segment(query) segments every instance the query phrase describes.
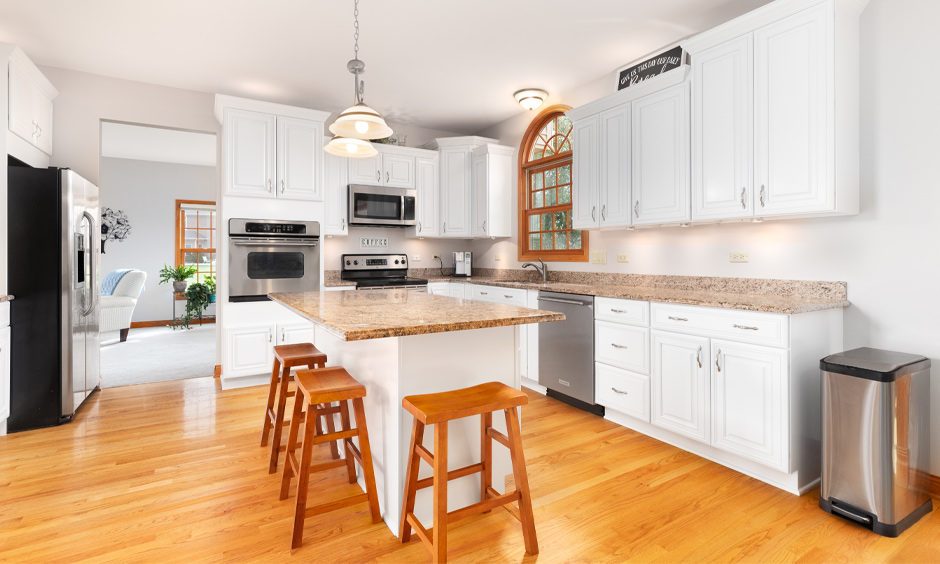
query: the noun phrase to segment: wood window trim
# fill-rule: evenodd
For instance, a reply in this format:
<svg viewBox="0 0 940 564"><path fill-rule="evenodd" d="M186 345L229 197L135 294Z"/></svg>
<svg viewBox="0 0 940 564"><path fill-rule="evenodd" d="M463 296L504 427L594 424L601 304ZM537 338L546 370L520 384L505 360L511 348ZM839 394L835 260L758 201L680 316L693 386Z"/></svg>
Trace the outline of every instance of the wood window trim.
<svg viewBox="0 0 940 564"><path fill-rule="evenodd" d="M544 166L572 158L570 153L543 158L530 165L527 160L540 131L548 120L571 109L568 105L553 105L542 110L530 124L523 137L520 147L518 163L517 197L518 197L517 214L517 237L518 261L525 261L542 259L548 262L589 262L589 236L588 231L582 229L581 248L579 253L572 250L530 251L526 252L528 237L528 231L526 213L528 209L528 196L529 192L527 172L529 168L536 166ZM572 203L574 199L574 187L572 182ZM574 172L572 168L572 181L574 177Z"/></svg>
<svg viewBox="0 0 940 564"><path fill-rule="evenodd" d="M185 241L184 232L185 226L182 220L183 215L181 206L189 204L196 205L200 205L217 206L217 202L213 201L185 200L177 199L175 202L174 220L175 246L175 267L184 264L184 256L186 252L199 252L214 253L218 258L217 247L203 249L193 250L183 248L183 241ZM218 224L211 226L212 230L217 231L214 235L214 242L217 243L218 229ZM180 301L185 300L185 294L175 294L175 300ZM216 209L216 220L218 217L218 213ZM213 275L217 275L217 270Z"/></svg>

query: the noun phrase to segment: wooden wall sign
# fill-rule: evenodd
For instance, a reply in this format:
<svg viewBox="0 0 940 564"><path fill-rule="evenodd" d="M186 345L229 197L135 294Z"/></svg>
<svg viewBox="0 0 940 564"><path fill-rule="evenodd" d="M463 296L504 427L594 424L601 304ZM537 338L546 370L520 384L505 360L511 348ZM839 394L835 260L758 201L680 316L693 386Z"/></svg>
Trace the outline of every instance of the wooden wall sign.
<svg viewBox="0 0 940 564"><path fill-rule="evenodd" d="M618 91L669 71L677 68L681 66L685 57L681 45L674 48L621 71L619 72Z"/></svg>

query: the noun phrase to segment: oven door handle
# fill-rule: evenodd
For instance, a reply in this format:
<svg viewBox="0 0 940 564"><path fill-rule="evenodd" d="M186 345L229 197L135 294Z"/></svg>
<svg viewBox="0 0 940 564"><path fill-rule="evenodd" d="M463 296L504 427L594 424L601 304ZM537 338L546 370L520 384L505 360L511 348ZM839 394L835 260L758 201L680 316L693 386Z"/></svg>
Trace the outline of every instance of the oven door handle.
<svg viewBox="0 0 940 564"><path fill-rule="evenodd" d="M316 241L286 241L282 240L274 241L250 240L229 237L233 245L244 246L262 246L266 247L281 246L303 246L316 247L319 243Z"/></svg>

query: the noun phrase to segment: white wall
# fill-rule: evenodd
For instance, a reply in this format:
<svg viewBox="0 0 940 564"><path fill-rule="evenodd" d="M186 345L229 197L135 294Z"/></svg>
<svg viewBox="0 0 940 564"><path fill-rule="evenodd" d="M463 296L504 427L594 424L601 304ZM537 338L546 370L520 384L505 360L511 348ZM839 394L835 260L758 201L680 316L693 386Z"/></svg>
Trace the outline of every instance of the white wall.
<svg viewBox="0 0 940 564"><path fill-rule="evenodd" d="M115 269L134 268L148 272L145 290L140 297L132 318L134 322L172 319L172 286L159 284L159 272L164 264L175 265L175 212L177 199L215 201L216 193L215 167L117 158L102 158L99 185L102 206L122 211L127 215L131 228L128 238L122 242L108 241L101 259L102 275ZM177 315L181 314L185 305L181 301L177 306Z"/></svg>
<svg viewBox="0 0 940 564"><path fill-rule="evenodd" d="M940 77L925 66L925 59L912 54L933 52L936 41L936 22L940 21L940 3L935 0L872 0L861 16L861 215L846 218L719 225L645 230L591 232L590 248L608 250L608 264L551 263L553 269L656 274L725 276L847 281L850 306L845 313L845 348L868 346L926 355L933 360L932 412L940 413L940 221L935 217L940 206L936 167L940 154L940 107L937 103ZM475 242L477 266L517 268L515 238L494 243ZM578 106L613 92L612 74L548 102ZM526 127L535 114L529 112L478 133L518 147ZM932 473L940 476L940 414L932 421ZM748 251L750 263L729 264L729 251ZM619 251L630 253L630 264L610 263ZM496 253L503 255L504 262L495 263Z"/></svg>

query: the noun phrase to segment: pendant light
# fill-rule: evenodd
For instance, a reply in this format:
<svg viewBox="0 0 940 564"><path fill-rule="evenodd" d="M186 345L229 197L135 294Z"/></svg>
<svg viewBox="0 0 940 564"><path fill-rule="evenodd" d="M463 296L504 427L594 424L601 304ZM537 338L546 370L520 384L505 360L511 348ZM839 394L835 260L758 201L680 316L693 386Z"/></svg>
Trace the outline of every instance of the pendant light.
<svg viewBox="0 0 940 564"><path fill-rule="evenodd" d="M369 139L382 139L390 136L393 132L378 112L363 103L364 82L360 80L360 74L365 72L365 63L358 59L358 40L359 36L358 11L358 0L354 1L354 16L355 38L354 58L347 63L347 70L354 75L354 104L342 112L328 129L335 135L326 146L325 151L333 155L358 158L374 156L378 151L369 143Z"/></svg>

